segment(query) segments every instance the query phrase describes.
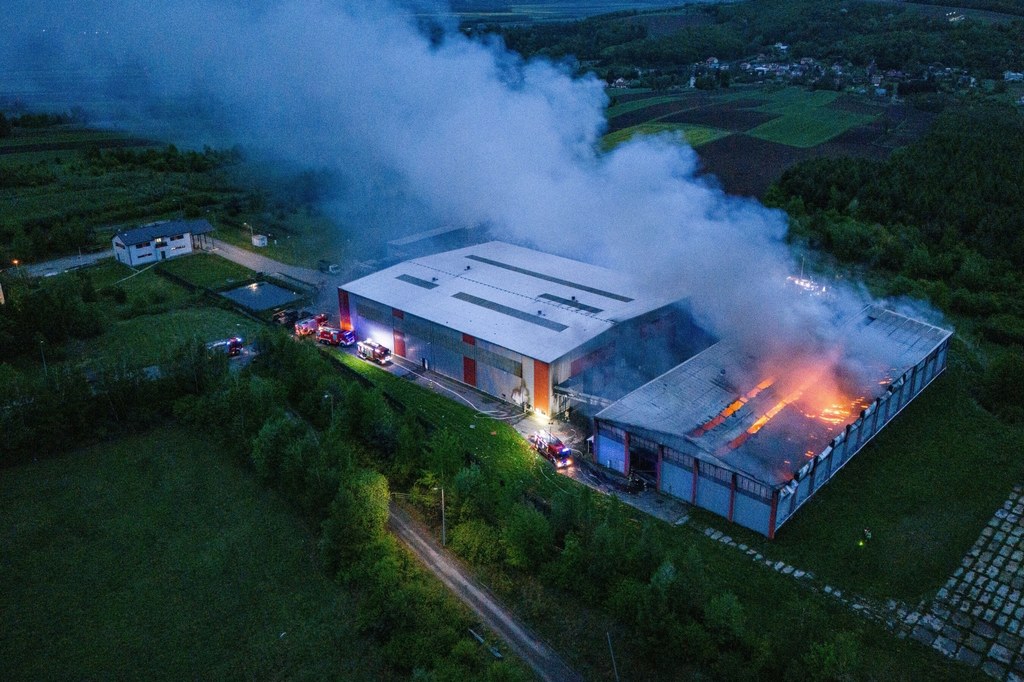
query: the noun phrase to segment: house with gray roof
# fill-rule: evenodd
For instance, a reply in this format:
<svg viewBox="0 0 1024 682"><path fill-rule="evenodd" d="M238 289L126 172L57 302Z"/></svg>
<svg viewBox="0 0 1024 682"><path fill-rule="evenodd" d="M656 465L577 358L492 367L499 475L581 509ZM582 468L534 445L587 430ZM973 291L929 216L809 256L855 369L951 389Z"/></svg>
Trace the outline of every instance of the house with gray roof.
<svg viewBox="0 0 1024 682"><path fill-rule="evenodd" d="M208 221L201 219L191 220L172 220L156 222L119 232L111 239L116 259L126 265L134 267L190 254L196 249L205 248L211 245L211 240L207 235L213 231L213 227Z"/></svg>

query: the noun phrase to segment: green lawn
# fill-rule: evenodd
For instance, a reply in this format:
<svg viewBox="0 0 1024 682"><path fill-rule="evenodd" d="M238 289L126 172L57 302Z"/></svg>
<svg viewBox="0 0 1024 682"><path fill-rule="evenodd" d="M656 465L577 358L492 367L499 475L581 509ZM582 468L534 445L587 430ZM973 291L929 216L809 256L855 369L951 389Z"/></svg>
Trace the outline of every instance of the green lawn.
<svg viewBox="0 0 1024 682"><path fill-rule="evenodd" d="M126 292L126 301L124 305L129 309L140 309L153 305L165 307L177 307L185 304L194 297L184 288L176 285L157 275L153 267L144 267L137 271L113 259L107 259L80 271L91 279L96 289L102 291L108 287L118 287ZM112 308L110 312L111 316L116 315L118 311Z"/></svg>
<svg viewBox="0 0 1024 682"><path fill-rule="evenodd" d="M262 325L243 316L225 309L210 307L187 307L154 314L142 315L123 320L112 320L101 336L83 342L80 352L72 354L71 359L74 363L76 356L86 358L86 362L103 366L122 365L129 367L143 367L161 362L183 344L192 339L198 339L205 342L238 335L248 338L253 336Z"/></svg>
<svg viewBox="0 0 1024 682"><path fill-rule="evenodd" d="M0 547L0 655L6 680L124 679L306 679L387 680L373 656L374 648L358 639L350 599L316 569L313 538L276 496L258 487L248 474L228 462L198 433L168 428L4 471L0 479Z"/></svg>
<svg viewBox="0 0 1024 682"><path fill-rule="evenodd" d="M800 88L792 87L766 94L770 101L756 109L779 116L750 130L746 134L769 141L801 148L809 148L822 144L855 127L871 122L876 117L869 114L860 114L826 107L838 97L840 93L829 91L809 91Z"/></svg>
<svg viewBox="0 0 1024 682"><path fill-rule="evenodd" d="M497 421L477 412L453 395L433 392L402 378L397 377L358 357L336 349L322 349L339 359L346 367L369 380L387 395L423 417L432 424L442 425L456 433L468 451L472 451L485 458L495 455L488 463L493 466L506 466L502 459L509 458L513 460L508 467L515 469L523 465L534 466L541 461L518 433L506 423Z"/></svg>
<svg viewBox="0 0 1024 682"><path fill-rule="evenodd" d="M728 131L710 127L690 124L676 124L646 123L616 131L605 136L602 140L602 146L606 151L638 135L651 135L668 132L675 133L682 133L689 145L696 147L732 134Z"/></svg>
<svg viewBox="0 0 1024 682"><path fill-rule="evenodd" d="M161 263L160 267L196 286L216 290L235 287L245 283L251 281L255 273L245 267L215 255L204 253L197 253L186 257L169 260Z"/></svg>
<svg viewBox="0 0 1024 682"><path fill-rule="evenodd" d="M300 210L271 219L258 216L254 217L244 216L221 222L214 236L224 241L284 263L316 269L318 260L323 258L339 263L347 257L343 244L344 229L327 216L313 214ZM251 242L250 231L242 226L242 222L249 222L255 234L273 233L274 239L268 240L268 247L254 247Z"/></svg>

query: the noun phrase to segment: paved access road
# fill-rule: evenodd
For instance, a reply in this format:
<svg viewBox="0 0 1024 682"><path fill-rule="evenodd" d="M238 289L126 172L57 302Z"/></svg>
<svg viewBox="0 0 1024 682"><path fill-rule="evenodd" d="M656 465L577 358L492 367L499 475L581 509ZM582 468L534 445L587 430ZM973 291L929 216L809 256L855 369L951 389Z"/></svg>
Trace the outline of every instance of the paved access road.
<svg viewBox="0 0 1024 682"><path fill-rule="evenodd" d="M309 285L314 288L312 304L316 310L329 313L332 319L336 317L338 308L337 288L346 282L344 275L331 275L312 269L286 264L241 247L235 246L221 240L213 239L212 253L255 271L270 274L281 274L289 278Z"/></svg>
<svg viewBox="0 0 1024 682"><path fill-rule="evenodd" d="M455 560L439 547L430 533L393 502L390 508L389 524L397 537L406 544L428 569L436 575L446 587L467 604L486 626L503 639L512 651L531 667L538 677L546 682L582 682L582 677L566 665L556 652L531 633L484 588L465 572Z"/></svg>
<svg viewBox="0 0 1024 682"><path fill-rule="evenodd" d="M91 265L102 260L113 257L113 250L107 250L95 253L82 254L44 262L26 265L19 265L18 269L23 270L26 276L35 277L42 277L56 275L66 271Z"/></svg>

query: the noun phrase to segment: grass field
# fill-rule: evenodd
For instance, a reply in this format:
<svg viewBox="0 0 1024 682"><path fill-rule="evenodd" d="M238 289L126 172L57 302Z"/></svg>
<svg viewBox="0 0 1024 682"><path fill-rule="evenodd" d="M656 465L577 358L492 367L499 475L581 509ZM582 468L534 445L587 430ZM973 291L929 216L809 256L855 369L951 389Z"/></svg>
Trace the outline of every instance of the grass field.
<svg viewBox="0 0 1024 682"><path fill-rule="evenodd" d="M198 304L196 295L160 276L151 268L137 272L111 259L80 271L91 279L95 288L100 291L115 285L126 293L126 301L120 304L100 295L101 309L106 319L104 331L100 336L82 341L71 341L63 351L66 361L73 366L125 366L134 368L160 363L184 343L194 338L209 341L236 335L251 337L260 327L259 323L226 309ZM217 261L228 262L213 256L206 256L211 261L200 260L201 266L188 266L197 278L215 279L228 271L241 274L232 268L223 271ZM164 265L184 263L205 255L195 255L175 261L166 261Z"/></svg>
<svg viewBox="0 0 1024 682"><path fill-rule="evenodd" d="M59 145L70 150L78 147L92 145L104 146L113 143L138 143L142 142L119 132L78 129L72 126L61 125L32 129L19 129L12 136L0 139L0 161L6 161L23 149L40 146Z"/></svg>
<svg viewBox="0 0 1024 682"><path fill-rule="evenodd" d="M705 126L682 124L670 124L648 123L616 131L605 136L602 140L602 147L607 150L612 148L638 135L654 135L664 133L675 133L682 134L688 144L695 147L729 135L729 132Z"/></svg>
<svg viewBox="0 0 1024 682"><path fill-rule="evenodd" d="M215 236L224 241L285 263L316 269L318 259L325 258L334 262L340 262L347 256L341 245L344 230L328 217L301 210L270 219L265 216L242 216L232 220L230 225L222 223ZM267 247L252 247L249 229L242 227L242 221L252 225L255 234L271 234Z"/></svg>
<svg viewBox="0 0 1024 682"><path fill-rule="evenodd" d="M779 116L748 131L747 135L799 148L808 148L820 145L855 127L869 123L877 116L827 108L840 94L835 91L807 91L797 88L788 88L770 95L771 101L757 110Z"/></svg>
<svg viewBox="0 0 1024 682"><path fill-rule="evenodd" d="M833 91L811 91L796 87L785 88L741 86L722 91L653 96L629 101L608 107L606 114L613 132L605 136L601 144L606 150L636 134L649 134L682 125L688 141L693 147L739 133L801 149L812 148L828 142L849 130L870 123L877 118L876 114L860 113L829 107L841 94ZM697 120L680 124L672 120L680 118Z"/></svg>
<svg viewBox="0 0 1024 682"><path fill-rule="evenodd" d="M2 472L0 479L0 547L0 657L7 680L128 679L332 679L371 680L388 678L354 630L354 610L346 597L316 569L313 538L274 495L259 488L249 475L223 459L201 435L182 429L163 429Z"/></svg>
<svg viewBox="0 0 1024 682"><path fill-rule="evenodd" d="M112 321L101 336L83 342L80 351L72 354L72 362L75 356L82 357L84 362L107 366L145 367L165 360L181 345L193 339L205 342L237 335L247 338L252 337L261 325L231 311L210 307L187 307L153 315L143 315L129 319Z"/></svg>
<svg viewBox="0 0 1024 682"><path fill-rule="evenodd" d="M217 256L205 253L197 253L184 258L180 258L164 261L160 267L196 286L216 290L234 287L252 280L254 272L245 267Z"/></svg>

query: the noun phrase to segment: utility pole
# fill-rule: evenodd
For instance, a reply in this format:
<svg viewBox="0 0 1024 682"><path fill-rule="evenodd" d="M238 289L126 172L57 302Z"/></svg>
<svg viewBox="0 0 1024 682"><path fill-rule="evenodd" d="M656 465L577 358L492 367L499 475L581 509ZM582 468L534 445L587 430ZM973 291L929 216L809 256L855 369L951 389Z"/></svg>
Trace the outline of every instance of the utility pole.
<svg viewBox="0 0 1024 682"><path fill-rule="evenodd" d="M44 350L44 341L40 338L40 349L42 360L43 367L44 371L44 375L48 375L47 365Z"/></svg>
<svg viewBox="0 0 1024 682"><path fill-rule="evenodd" d="M612 641L610 635L610 631L606 631L606 635L612 660L613 665L613 669L616 681L619 682L619 675L617 670L617 666L612 645Z"/></svg>
<svg viewBox="0 0 1024 682"><path fill-rule="evenodd" d="M442 485L441 490L441 496L442 518L442 546L445 547L446 545L446 527L445 504L444 489Z"/></svg>

